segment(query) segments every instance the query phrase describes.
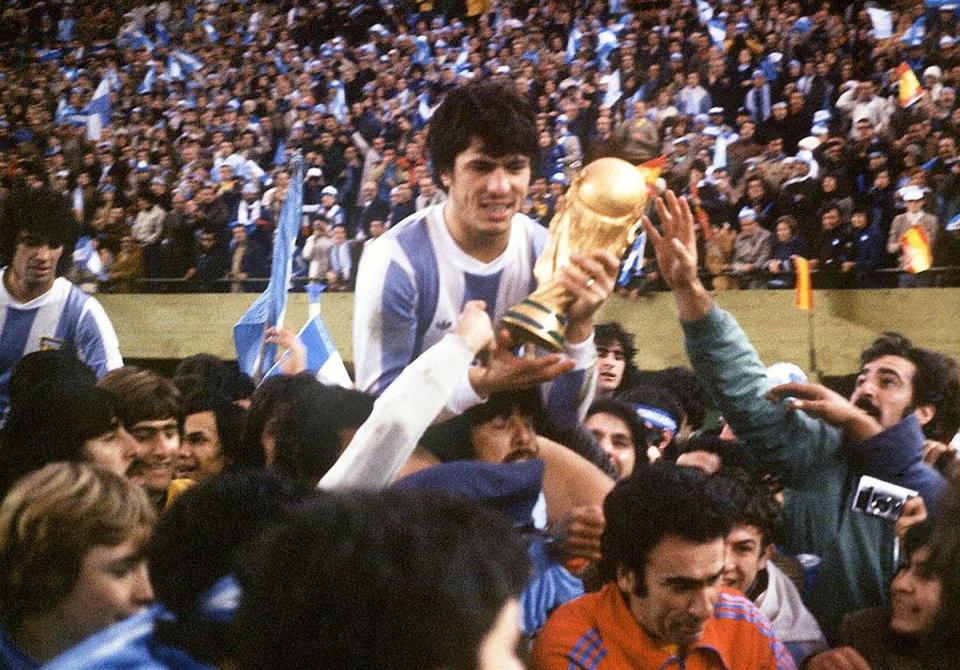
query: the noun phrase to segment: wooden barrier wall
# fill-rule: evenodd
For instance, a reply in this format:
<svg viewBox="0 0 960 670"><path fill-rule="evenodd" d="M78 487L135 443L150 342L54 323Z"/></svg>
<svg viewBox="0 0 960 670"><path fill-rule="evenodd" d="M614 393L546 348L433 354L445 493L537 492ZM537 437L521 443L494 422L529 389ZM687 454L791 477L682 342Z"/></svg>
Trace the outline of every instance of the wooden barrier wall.
<svg viewBox="0 0 960 670"><path fill-rule="evenodd" d="M816 292L812 331L818 367L826 376L854 373L859 352L884 330L896 330L909 336L920 345L952 353L960 359L960 289L902 289ZM177 359L201 352L212 353L229 360L235 358L231 328L253 300L256 294L128 294L98 296L117 330L124 357L146 359ZM733 291L718 294L718 303L737 317L765 362L791 361L810 371L808 314L793 308L793 291ZM599 320L615 319L637 335L637 365L643 369L686 364L672 295L660 292L634 302L613 297L603 309ZM322 296L323 317L345 360L352 360L351 326L352 294L331 294ZM291 294L286 322L299 328L307 317L306 294Z"/></svg>

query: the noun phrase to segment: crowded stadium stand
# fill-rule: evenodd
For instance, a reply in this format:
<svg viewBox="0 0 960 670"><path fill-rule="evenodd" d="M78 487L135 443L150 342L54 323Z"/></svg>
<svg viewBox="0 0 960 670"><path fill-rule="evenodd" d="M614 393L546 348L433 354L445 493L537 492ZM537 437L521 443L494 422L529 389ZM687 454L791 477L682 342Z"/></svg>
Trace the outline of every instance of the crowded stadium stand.
<svg viewBox="0 0 960 670"><path fill-rule="evenodd" d="M6 0L0 7L0 670L160 669L515 670L723 668L727 670L956 669L960 628L960 5L946 0L162 0Z"/></svg>

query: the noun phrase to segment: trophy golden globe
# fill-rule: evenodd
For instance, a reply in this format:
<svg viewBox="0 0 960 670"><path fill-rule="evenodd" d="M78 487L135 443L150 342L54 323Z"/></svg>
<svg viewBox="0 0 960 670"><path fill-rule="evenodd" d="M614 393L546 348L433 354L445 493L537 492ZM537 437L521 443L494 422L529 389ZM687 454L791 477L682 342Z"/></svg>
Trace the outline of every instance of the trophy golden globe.
<svg viewBox="0 0 960 670"><path fill-rule="evenodd" d="M508 329L514 346L530 342L549 351L562 351L565 343L566 312L576 298L556 279L562 268L570 264L571 256L605 248L619 259L633 241L648 199L648 180L654 179L658 171L644 166L635 166L624 160L609 157L599 159L589 164L575 176L562 205L551 221L547 243L534 268L538 288L528 297L507 311L500 322Z"/></svg>

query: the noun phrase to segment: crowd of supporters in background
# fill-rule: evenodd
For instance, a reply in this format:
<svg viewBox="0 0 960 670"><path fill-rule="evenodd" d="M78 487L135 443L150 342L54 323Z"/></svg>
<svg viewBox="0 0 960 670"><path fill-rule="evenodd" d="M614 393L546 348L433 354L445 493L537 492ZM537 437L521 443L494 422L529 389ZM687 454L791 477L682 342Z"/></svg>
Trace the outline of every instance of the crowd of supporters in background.
<svg viewBox="0 0 960 670"><path fill-rule="evenodd" d="M4 5L0 92L0 155L4 188L18 180L64 193L78 222L72 277L92 290L258 291L270 270L271 234L289 178L285 170L291 151L302 151L310 169L296 263L299 277L325 282L330 290L351 290L364 244L413 212L443 200L445 191L431 180L423 130L447 90L472 79L505 76L514 81L536 109L541 154L523 212L546 226L562 202L565 189L579 167L599 156L616 155L637 163L665 155L665 184L690 197L697 210L704 271L719 289L792 286L795 256L812 259L818 287L956 285L957 271L918 272L900 238L915 225L924 231L934 268L960 266L960 171L955 112L960 69L956 7L938 2L893 4L879 20L865 3L739 2L301 2L71 2L19 0ZM620 284L627 290L663 287L649 252L627 257ZM907 107L898 102L903 62L923 87Z"/></svg>
<svg viewBox="0 0 960 670"><path fill-rule="evenodd" d="M957 264L956 6L945 4L886 9L800 2L101 3L8 2L0 12L3 49L0 149L6 162L0 207L0 669L241 668L622 670L623 668L724 667L733 670L955 668L960 626L960 363L899 333L876 333L841 390L811 381L795 363L766 366L734 317L715 302L712 289L788 287L801 256L816 268L816 284L828 288L949 284L956 276L926 266ZM235 364L198 352L169 375L123 363L121 343L96 297L77 287L125 290L256 291L270 272L277 220L302 224L294 256L303 281L354 290L353 375L332 375L340 356L309 351L309 332L267 327L271 319L246 324L259 354ZM499 327L532 288L565 187L593 159L618 156L660 171L659 191L641 220L647 246L633 245L625 258L588 248L565 259L552 278L563 291L562 335L527 319L556 351L524 345L523 329ZM640 370L634 365L642 323L595 323L609 297L658 285L672 292L689 367Z"/></svg>

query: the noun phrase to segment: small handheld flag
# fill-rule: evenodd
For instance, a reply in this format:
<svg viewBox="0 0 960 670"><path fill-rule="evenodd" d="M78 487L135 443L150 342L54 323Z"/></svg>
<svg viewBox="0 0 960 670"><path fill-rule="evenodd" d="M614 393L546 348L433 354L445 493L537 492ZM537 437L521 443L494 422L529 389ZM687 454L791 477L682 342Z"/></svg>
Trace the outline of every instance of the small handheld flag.
<svg viewBox="0 0 960 670"><path fill-rule="evenodd" d="M797 308L803 310L810 311L814 309L814 303L810 270L810 264L808 259L801 257L795 257L794 262L796 273L796 299L795 303Z"/></svg>
<svg viewBox="0 0 960 670"><path fill-rule="evenodd" d="M928 270L932 265L932 255L928 236L925 230L919 225L914 225L899 239L903 256L902 266L905 271L914 274Z"/></svg>
<svg viewBox="0 0 960 670"><path fill-rule="evenodd" d="M275 236L271 275L267 288L255 301L234 327L234 336L238 365L241 371L259 381L275 362L277 345L264 343L264 335L267 328L282 326L287 302L287 290L291 274L295 240L299 230L303 195L304 162L302 156L297 155L292 162L292 175L287 195L282 207Z"/></svg>
<svg viewBox="0 0 960 670"><path fill-rule="evenodd" d="M903 62L898 67L896 71L899 82L899 90L898 97L901 108L905 108L909 107L921 99L923 94L923 90L916 75L907 63Z"/></svg>

